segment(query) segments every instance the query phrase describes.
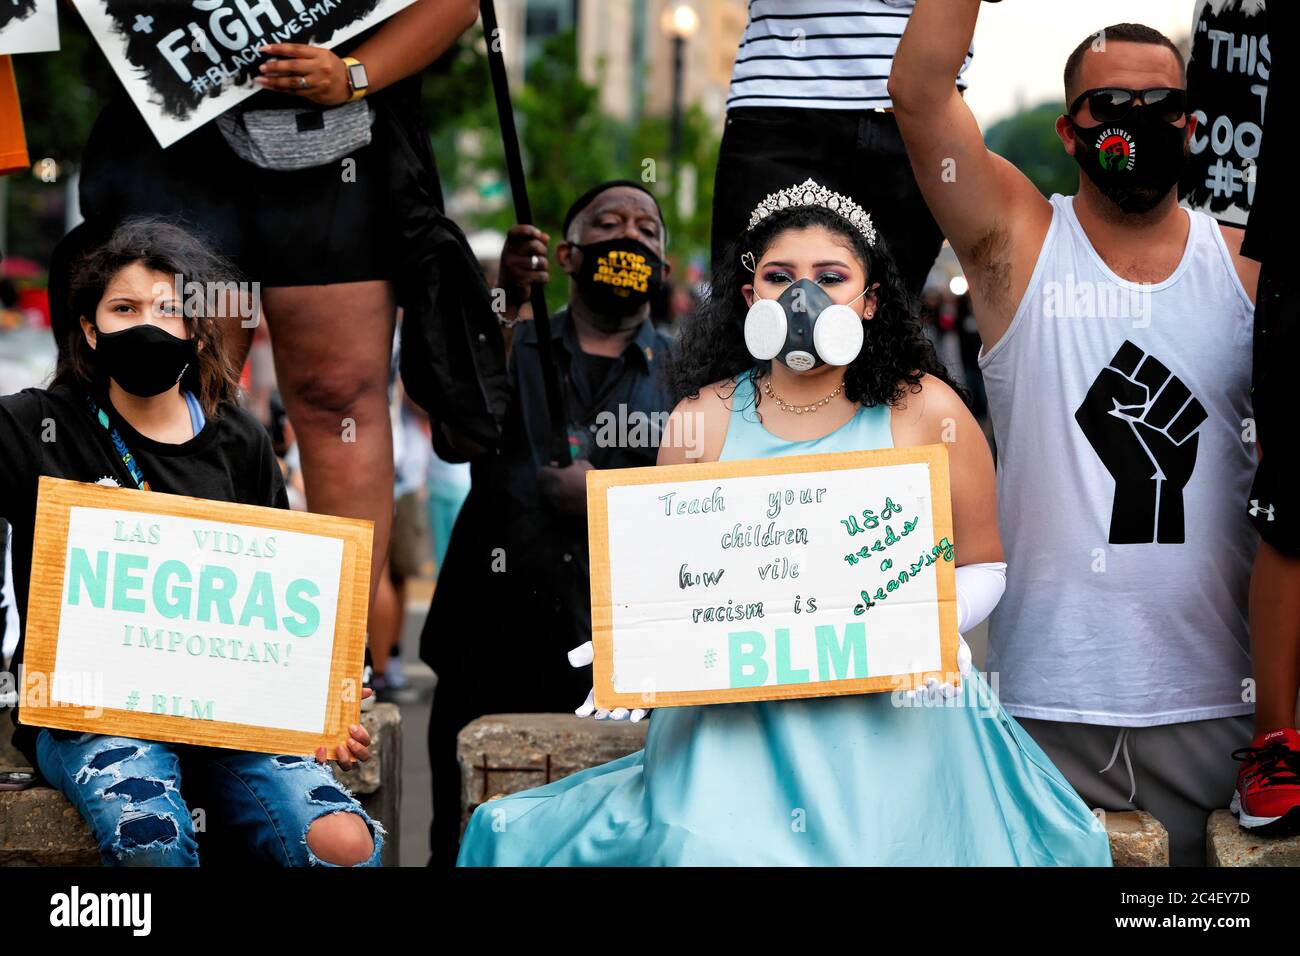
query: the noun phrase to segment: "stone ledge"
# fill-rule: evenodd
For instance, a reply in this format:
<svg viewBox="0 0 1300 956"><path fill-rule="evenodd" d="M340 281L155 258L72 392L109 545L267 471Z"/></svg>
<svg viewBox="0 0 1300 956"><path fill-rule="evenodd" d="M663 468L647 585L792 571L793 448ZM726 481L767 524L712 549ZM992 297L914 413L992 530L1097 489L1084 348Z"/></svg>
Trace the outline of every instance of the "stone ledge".
<svg viewBox="0 0 1300 956"><path fill-rule="evenodd" d="M98 866L99 853L89 827L62 794L46 785L22 791L0 793L0 866ZM383 856L384 866L398 866L400 838L401 714L396 704L377 704L369 711L361 713L361 721L372 736L372 759L344 774L333 767L336 778L356 796L369 815L383 824L387 833ZM22 756L15 753L13 763L0 769L30 769L22 765ZM0 715L0 728L8 729L8 715Z"/></svg>
<svg viewBox="0 0 1300 956"><path fill-rule="evenodd" d="M343 772L334 766L335 777L359 798L376 793L388 779L400 785L401 735L401 715L398 705L390 703L376 703L372 709L361 713L361 722L372 738L371 759L364 763L357 763L351 771ZM389 773L390 767L395 762L397 769L396 777Z"/></svg>
<svg viewBox="0 0 1300 956"><path fill-rule="evenodd" d="M539 786L640 750L644 745L648 722L583 719L570 713L491 714L474 720L459 731L457 753L461 768L463 829L474 809L488 800Z"/></svg>
<svg viewBox="0 0 1300 956"><path fill-rule="evenodd" d="M1104 821L1110 845L1113 865L1117 867L1169 867L1169 844L1167 831L1159 821L1146 811L1131 811L1110 811L1104 813Z"/></svg>
<svg viewBox="0 0 1300 956"><path fill-rule="evenodd" d="M1207 865L1222 867L1300 867L1300 835L1286 836L1268 836L1252 834L1240 827L1235 816L1227 809L1214 811L1207 823Z"/></svg>
<svg viewBox="0 0 1300 956"><path fill-rule="evenodd" d="M48 787L41 786L15 792L0 792L0 866L94 866L99 864L99 852L90 830L76 809L57 791Z"/></svg>

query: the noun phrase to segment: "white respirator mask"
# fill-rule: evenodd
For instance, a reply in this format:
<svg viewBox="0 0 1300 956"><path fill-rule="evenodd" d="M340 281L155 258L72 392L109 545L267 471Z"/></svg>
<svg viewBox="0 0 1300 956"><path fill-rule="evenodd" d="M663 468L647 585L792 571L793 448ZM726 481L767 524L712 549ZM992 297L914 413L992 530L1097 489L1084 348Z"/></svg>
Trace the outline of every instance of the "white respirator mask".
<svg viewBox="0 0 1300 956"><path fill-rule="evenodd" d="M795 372L809 371L822 365L847 366L860 354L864 340L864 318L849 306L868 293L867 288L847 304L835 304L824 290L810 279L800 279L788 287L777 300L756 298L745 319L744 334L746 345L751 355L760 360L778 359Z"/></svg>

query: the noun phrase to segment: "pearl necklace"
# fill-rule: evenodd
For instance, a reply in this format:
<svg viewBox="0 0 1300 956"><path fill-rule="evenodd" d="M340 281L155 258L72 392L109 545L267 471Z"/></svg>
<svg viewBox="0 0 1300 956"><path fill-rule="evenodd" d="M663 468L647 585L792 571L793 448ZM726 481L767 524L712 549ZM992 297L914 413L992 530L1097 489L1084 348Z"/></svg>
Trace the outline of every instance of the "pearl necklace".
<svg viewBox="0 0 1300 956"><path fill-rule="evenodd" d="M801 406L789 404L781 399L772 389L770 379L763 382L764 393L775 402L779 409L797 414L810 413L818 411L820 407L825 406L843 390L843 382L836 386L834 390L824 398L814 404Z"/></svg>

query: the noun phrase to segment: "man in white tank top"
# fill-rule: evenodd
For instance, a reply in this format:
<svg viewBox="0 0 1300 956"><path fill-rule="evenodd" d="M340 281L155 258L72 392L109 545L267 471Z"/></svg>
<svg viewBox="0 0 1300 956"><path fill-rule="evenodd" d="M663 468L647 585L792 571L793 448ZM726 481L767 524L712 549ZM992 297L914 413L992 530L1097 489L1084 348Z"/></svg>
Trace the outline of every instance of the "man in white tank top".
<svg viewBox="0 0 1300 956"><path fill-rule="evenodd" d="M1250 567L1258 539L1243 509L1256 458L1250 419L1250 348L1258 264L1239 256L1241 233L1178 205L1176 186L1195 121L1185 112L1184 65L1176 46L1151 28L1121 23L1085 39L1066 64L1066 109L1055 126L1064 148L1081 165L1078 193L1046 199L1018 169L987 150L975 119L951 83L974 33L980 0L919 0L895 60L889 89L921 190L966 271L983 346L980 356L998 448L998 519L1008 555L1008 591L991 621L988 667L998 675L1001 699L1091 806L1147 809L1168 828L1173 864L1205 864L1205 817L1230 800L1236 771L1231 752L1252 738L1247 599ZM1014 30L1015 9L1009 4L992 12Z"/></svg>

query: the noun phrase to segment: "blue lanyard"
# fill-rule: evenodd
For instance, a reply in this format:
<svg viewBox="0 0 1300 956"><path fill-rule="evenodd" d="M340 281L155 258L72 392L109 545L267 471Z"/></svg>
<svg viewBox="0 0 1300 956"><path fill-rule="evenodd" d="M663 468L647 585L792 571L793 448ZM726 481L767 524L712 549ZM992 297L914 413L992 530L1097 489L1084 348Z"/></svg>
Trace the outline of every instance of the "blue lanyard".
<svg viewBox="0 0 1300 956"><path fill-rule="evenodd" d="M106 413L100 409L91 397L87 395L89 406L93 416L108 432L116 450L133 479L140 490L149 491L149 486L135 458L128 448L118 431L111 423Z"/></svg>

